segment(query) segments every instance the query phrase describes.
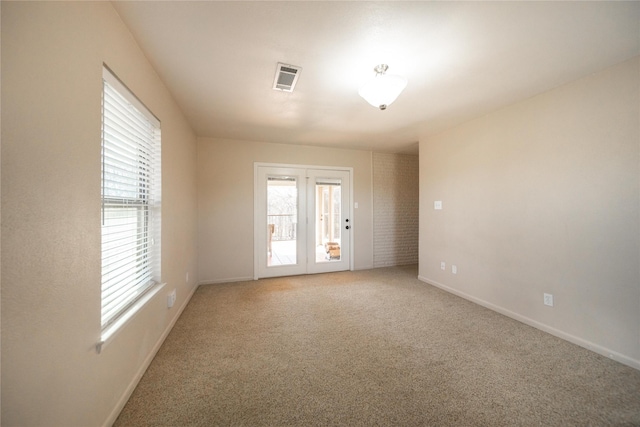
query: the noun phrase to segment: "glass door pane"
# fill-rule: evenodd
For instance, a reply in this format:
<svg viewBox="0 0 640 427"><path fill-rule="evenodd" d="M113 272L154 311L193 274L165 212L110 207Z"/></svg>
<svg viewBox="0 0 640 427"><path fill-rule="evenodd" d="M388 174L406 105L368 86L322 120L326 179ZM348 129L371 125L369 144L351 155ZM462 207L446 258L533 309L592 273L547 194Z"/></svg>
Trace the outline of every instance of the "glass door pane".
<svg viewBox="0 0 640 427"><path fill-rule="evenodd" d="M278 176L272 176L267 178L267 258L267 266L297 265L297 245L298 201L297 182L296 177Z"/></svg>
<svg viewBox="0 0 640 427"><path fill-rule="evenodd" d="M341 257L341 227L342 213L341 199L342 195L341 190L341 179L325 179L317 179L315 184L316 210L316 222L315 227L316 231L315 248L316 262L333 262L340 261Z"/></svg>
<svg viewBox="0 0 640 427"><path fill-rule="evenodd" d="M352 225L349 219L350 211L350 172L346 170L320 169L311 169L273 165L255 165L254 195L254 278L272 277L346 270L350 269L350 237Z"/></svg>
<svg viewBox="0 0 640 427"><path fill-rule="evenodd" d="M309 220L307 244L308 262L307 273L316 273L348 270L350 266L350 236L352 232L352 222L350 222L350 172L330 169L307 169L307 189Z"/></svg>
<svg viewBox="0 0 640 427"><path fill-rule="evenodd" d="M254 208L254 219L255 241L254 256L255 278L283 276L306 273L307 262L306 251L307 234L306 217L307 182L305 174L305 169L284 167L256 166L256 174Z"/></svg>

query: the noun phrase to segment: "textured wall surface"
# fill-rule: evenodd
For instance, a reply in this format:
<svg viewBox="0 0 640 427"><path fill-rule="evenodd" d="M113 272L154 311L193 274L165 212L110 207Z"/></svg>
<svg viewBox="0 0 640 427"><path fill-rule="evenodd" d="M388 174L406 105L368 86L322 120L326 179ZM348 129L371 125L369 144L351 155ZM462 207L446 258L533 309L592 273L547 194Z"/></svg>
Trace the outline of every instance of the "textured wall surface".
<svg viewBox="0 0 640 427"><path fill-rule="evenodd" d="M354 210L353 227L351 236L354 247L354 266L356 270L372 268L372 232L371 211L372 207L371 182L371 153L367 151L337 149L258 142L203 138L198 138L199 257L199 279L201 283L210 283L251 279L253 277L254 213L254 162L346 167L353 168L353 189L352 200L360 206Z"/></svg>
<svg viewBox="0 0 640 427"><path fill-rule="evenodd" d="M419 156L400 154L373 153L373 221L374 267L381 267L412 264L418 263L419 194Z"/></svg>
<svg viewBox="0 0 640 427"><path fill-rule="evenodd" d="M630 60L434 136L420 138L420 278L640 369L640 279L639 275L640 237L639 209L640 103L640 57ZM543 293L554 295L554 307L544 305ZM443 210L434 210L434 201L443 201Z"/></svg>
<svg viewBox="0 0 640 427"><path fill-rule="evenodd" d="M114 419L164 337L196 286L197 258L196 139L179 108L109 2L2 2L2 241L2 288L1 292L2 336L2 426L108 426ZM101 188L101 106L103 62L107 64L162 122L162 279L167 287L150 300L100 353L94 349L101 336L101 228L100 224ZM175 306L168 310L165 296L175 288L178 297Z"/></svg>

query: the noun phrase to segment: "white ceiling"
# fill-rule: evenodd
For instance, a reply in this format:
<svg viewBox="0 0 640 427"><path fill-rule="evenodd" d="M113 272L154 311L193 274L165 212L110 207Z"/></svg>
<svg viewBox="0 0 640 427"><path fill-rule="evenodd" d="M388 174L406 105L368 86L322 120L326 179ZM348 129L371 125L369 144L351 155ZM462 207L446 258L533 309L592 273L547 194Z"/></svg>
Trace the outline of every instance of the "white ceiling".
<svg viewBox="0 0 640 427"><path fill-rule="evenodd" d="M198 136L362 149L386 152L417 152L419 133L431 134L598 71L640 54L640 2L340 2L142 1L116 2L116 9L179 104ZM387 110L381 111L368 104L356 93L365 80L374 76L373 67L380 63L388 63L390 73L407 77L409 86ZM277 61L303 67L294 93L272 90Z"/></svg>

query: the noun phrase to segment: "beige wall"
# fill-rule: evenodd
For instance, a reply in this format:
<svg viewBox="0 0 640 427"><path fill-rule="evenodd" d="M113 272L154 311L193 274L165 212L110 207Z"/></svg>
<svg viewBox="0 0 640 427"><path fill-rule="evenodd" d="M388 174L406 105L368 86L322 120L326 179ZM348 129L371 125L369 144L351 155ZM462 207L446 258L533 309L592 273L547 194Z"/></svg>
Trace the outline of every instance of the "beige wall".
<svg viewBox="0 0 640 427"><path fill-rule="evenodd" d="M198 143L199 262L199 279L201 283L210 283L253 279L253 212L254 162L352 167L354 193L352 199L360 205L354 212L353 225L354 269L372 268L372 232L371 153L366 151L346 150L256 142L199 138Z"/></svg>
<svg viewBox="0 0 640 427"><path fill-rule="evenodd" d="M2 248L2 426L98 426L112 421L157 346L197 284L197 246L196 139L176 105L109 2L2 2ZM100 337L100 146L102 71L104 61L161 120L163 147L162 277L168 284L99 355L94 348ZM166 294L176 287L178 299L173 309L166 309ZM191 272L189 283L185 281L186 272Z"/></svg>
<svg viewBox="0 0 640 427"><path fill-rule="evenodd" d="M460 126L433 137L422 137L420 143L420 278L640 369L640 230L639 217L640 71L639 58L629 61ZM555 307L543 306L544 292L555 295ZM435 200L443 200L443 210L433 210ZM458 275L452 275L451 264L458 265ZM447 263L446 272L440 269L441 260Z"/></svg>
<svg viewBox="0 0 640 427"><path fill-rule="evenodd" d="M419 158L415 155L383 153L373 153L372 159L373 177L373 201L374 211L373 228L374 268L400 265L417 264L418 260L419 190Z"/></svg>
<svg viewBox="0 0 640 427"><path fill-rule="evenodd" d="M253 278L253 163L264 162L352 167L354 171L354 236L356 269L373 268L373 235L372 156L371 152L196 138L169 94L108 2L1 2L2 83L1 228L2 425L103 425L112 421L197 283ZM640 368L639 85L639 62L634 60L433 137L420 139L420 278L534 324ZM98 356L94 350L100 334L100 115L101 69L105 61L162 121L163 146L162 277L168 284ZM554 293L557 305L552 309L542 306L542 292ZM166 309L166 294L175 287L179 298L173 309ZM440 260L459 265L457 276L439 269ZM433 200L444 200L443 211L432 210Z"/></svg>

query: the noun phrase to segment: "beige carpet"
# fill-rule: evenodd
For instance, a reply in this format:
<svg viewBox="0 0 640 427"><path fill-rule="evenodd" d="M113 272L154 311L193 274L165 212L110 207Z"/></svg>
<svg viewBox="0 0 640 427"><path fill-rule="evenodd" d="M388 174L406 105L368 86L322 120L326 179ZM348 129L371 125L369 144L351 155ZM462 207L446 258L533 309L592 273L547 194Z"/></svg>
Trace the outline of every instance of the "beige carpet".
<svg viewBox="0 0 640 427"><path fill-rule="evenodd" d="M200 286L116 422L115 426L335 426L339 425L372 426L640 426L640 372L418 281L416 266L412 266Z"/></svg>

